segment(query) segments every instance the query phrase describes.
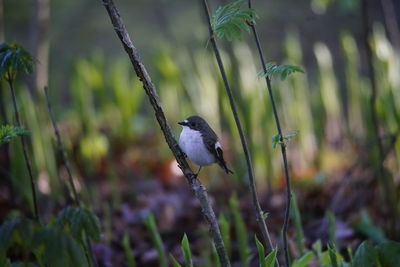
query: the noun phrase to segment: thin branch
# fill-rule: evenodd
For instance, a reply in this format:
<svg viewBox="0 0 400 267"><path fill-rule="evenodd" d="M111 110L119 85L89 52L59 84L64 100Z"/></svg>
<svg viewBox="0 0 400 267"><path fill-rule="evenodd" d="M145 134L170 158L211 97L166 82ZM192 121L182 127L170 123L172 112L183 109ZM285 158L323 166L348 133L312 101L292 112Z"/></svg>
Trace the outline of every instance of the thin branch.
<svg viewBox="0 0 400 267"><path fill-rule="evenodd" d="M62 154L62 160L67 171L69 184L72 190L73 198L74 205L81 207L81 202L79 197L73 180L70 164L65 148L63 144L58 126L51 105L49 98L48 91L48 87L45 85L44 89L47 105L48 110L56 138L59 152ZM91 246L90 241L86 233L85 235L85 243L83 246L86 258L88 262L89 266L97 265Z"/></svg>
<svg viewBox="0 0 400 267"><path fill-rule="evenodd" d="M20 138L22 146L25 163L29 174L31 187L34 209L34 219L40 223L40 219L39 215L37 202L36 185L33 175L32 169L29 156L27 150L27 146L25 142L24 136L21 136ZM13 83L11 79L7 79L12 94L13 108L14 106L15 117L17 124L18 127L22 127L18 110L16 99L15 91L13 85ZM11 77L10 75L7 76Z"/></svg>
<svg viewBox="0 0 400 267"><path fill-rule="evenodd" d="M282 229L283 235L283 246L285 257L286 266L290 266L290 262L289 258L287 238L287 230L290 216L291 196L291 182L289 174L289 169L286 150L286 146L283 140L283 136L282 132L275 102L272 91L271 81L268 75L265 75L265 78L272 106L277 129L282 142L281 147L281 152L284 165L285 176L286 182L286 206L284 222ZM260 43L257 31L254 23L250 23L250 25L257 47L260 59L264 73L267 73L266 64L265 60ZM248 0L248 5L251 9L251 0Z"/></svg>
<svg viewBox="0 0 400 267"><path fill-rule="evenodd" d="M231 266L225 250L218 223L217 219L209 201L207 192L205 188L197 178L190 168L185 158L184 154L181 150L169 126L167 121L154 85L142 61L141 60L137 50L133 44L117 10L112 0L102 0L103 3L108 13L115 30L125 50L129 56L132 64L137 75L143 84L144 89L154 110L156 118L159 124L169 147L176 159L178 164L190 185L192 190L199 201L203 214L208 222L210 231L222 266Z"/></svg>
<svg viewBox="0 0 400 267"><path fill-rule="evenodd" d="M73 179L69 161L62 141L61 138L59 130L49 99L48 91L48 87L46 86L45 85L44 89L47 105L48 110L56 138L59 151L62 155L62 160L64 164L67 171L68 176L68 180L73 194L73 198L75 206L80 206L80 201Z"/></svg>
<svg viewBox="0 0 400 267"><path fill-rule="evenodd" d="M400 52L400 42L399 25L397 21L396 10L392 0L381 0L381 5L382 5L385 23L386 28L392 42L397 52Z"/></svg>
<svg viewBox="0 0 400 267"><path fill-rule="evenodd" d="M397 209L395 201L393 198L392 189L388 181L389 177L386 177L383 164L385 157L385 153L381 136L380 137L379 122L377 107L377 102L378 86L375 75L374 71L373 60L373 55L372 48L370 42L370 38L372 34L371 25L369 21L368 6L368 0L363 0L362 3L361 13L362 17L363 37L363 40L366 51L366 62L367 70L371 85L370 105L371 119L378 151L378 158L377 175L382 184L384 191L384 200L386 200L387 204L393 215L393 220L391 220L392 225L392 229L395 229L396 222L394 218L396 218L397 213Z"/></svg>
<svg viewBox="0 0 400 267"><path fill-rule="evenodd" d="M231 108L235 121L239 134L245 156L247 167L249 179L249 190L252 196L253 206L255 210L257 222L262 233L265 247L269 247L272 251L273 249L272 243L269 234L267 226L264 219L264 215L259 203L257 195L255 182L252 164L248 147L247 143L239 117L232 91L229 85L225 70L222 61L214 36L214 32L211 25L209 11L207 1L203 0L202 2L203 6L207 19L208 27L210 36L210 40L218 65L224 84L229 100Z"/></svg>

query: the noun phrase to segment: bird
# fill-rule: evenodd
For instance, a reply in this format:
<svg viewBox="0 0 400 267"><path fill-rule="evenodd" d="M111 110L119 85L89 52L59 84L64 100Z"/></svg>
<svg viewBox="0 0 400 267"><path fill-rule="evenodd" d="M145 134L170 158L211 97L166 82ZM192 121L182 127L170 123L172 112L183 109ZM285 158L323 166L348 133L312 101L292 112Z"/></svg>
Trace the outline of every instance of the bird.
<svg viewBox="0 0 400 267"><path fill-rule="evenodd" d="M199 174L202 167L216 163L228 174L233 174L233 171L228 168L223 156L223 150L216 134L206 121L199 116L195 115L187 118L183 121L177 123L183 127L179 140L179 146L189 159L194 163L200 167L196 175L197 176Z"/></svg>

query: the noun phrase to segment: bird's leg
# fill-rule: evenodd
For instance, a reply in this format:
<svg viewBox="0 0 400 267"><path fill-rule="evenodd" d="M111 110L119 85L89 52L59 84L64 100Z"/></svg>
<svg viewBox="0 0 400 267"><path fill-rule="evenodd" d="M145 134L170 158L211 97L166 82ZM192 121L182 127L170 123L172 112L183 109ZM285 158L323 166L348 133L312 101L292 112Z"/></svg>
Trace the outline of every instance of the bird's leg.
<svg viewBox="0 0 400 267"><path fill-rule="evenodd" d="M194 175L196 175L196 179L197 178L202 168L202 166L200 166L198 172Z"/></svg>

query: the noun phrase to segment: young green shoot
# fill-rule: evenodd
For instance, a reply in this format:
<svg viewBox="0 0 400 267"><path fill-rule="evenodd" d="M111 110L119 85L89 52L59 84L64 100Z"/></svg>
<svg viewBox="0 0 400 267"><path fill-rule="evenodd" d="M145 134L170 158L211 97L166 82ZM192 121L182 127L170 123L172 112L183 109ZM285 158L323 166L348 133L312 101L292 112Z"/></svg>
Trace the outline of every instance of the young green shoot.
<svg viewBox="0 0 400 267"><path fill-rule="evenodd" d="M304 73L304 71L301 67L293 65L287 64L282 65L278 65L274 62L270 62L265 65L265 72L263 67L257 74L258 77L266 77L266 76L270 79L271 79L275 76L279 76L282 81L284 80L290 75L297 72L302 73Z"/></svg>
<svg viewBox="0 0 400 267"><path fill-rule="evenodd" d="M182 254L184 255L185 265L187 267L193 267L192 257L190 247L189 241L187 237L186 233L185 233L183 238L181 242L181 246Z"/></svg>
<svg viewBox="0 0 400 267"><path fill-rule="evenodd" d="M218 38L226 38L230 41L236 38L238 39L242 39L241 31L249 31L248 23L255 23L255 19L256 15L253 9L243 9L244 0L239 0L218 8L214 13L211 18L211 25L213 30L215 34Z"/></svg>
<svg viewBox="0 0 400 267"><path fill-rule="evenodd" d="M299 132L300 131L296 130L291 133L283 137L280 137L282 136L278 134L272 137L272 147L275 148L279 145L284 146L286 147L288 142L292 140L291 139L299 134Z"/></svg>
<svg viewBox="0 0 400 267"><path fill-rule="evenodd" d="M16 95L13 84L15 80L18 73L24 73L28 74L32 73L33 69L34 61L33 57L25 50L21 46L14 44L8 44L2 43L0 46L0 78L4 78L8 82L11 92L16 122L18 127L21 129L22 125L18 110L17 103ZM24 158L25 162L29 175L30 179L33 203L34 212L34 216L35 220L40 221L37 201L36 190L36 186L29 156L28 149L23 136L19 139L21 140Z"/></svg>
<svg viewBox="0 0 400 267"><path fill-rule="evenodd" d="M154 216L150 213L145 217L144 217L143 221L151 235L151 237L153 244L156 248L158 253L159 259L159 266L163 267L167 267L168 265L167 259L164 248L163 242L157 228Z"/></svg>
<svg viewBox="0 0 400 267"><path fill-rule="evenodd" d="M25 130L23 127L20 127L8 125L1 125L0 128L0 145L3 144L7 143L14 139L18 137L24 136L28 136L31 134L30 131Z"/></svg>

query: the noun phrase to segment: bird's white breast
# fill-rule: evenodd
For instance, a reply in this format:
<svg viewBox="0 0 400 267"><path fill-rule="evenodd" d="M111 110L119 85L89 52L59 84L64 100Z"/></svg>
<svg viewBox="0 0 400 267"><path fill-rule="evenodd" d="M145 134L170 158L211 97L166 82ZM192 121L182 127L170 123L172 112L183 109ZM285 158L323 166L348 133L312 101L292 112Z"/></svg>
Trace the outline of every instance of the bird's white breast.
<svg viewBox="0 0 400 267"><path fill-rule="evenodd" d="M179 145L183 151L188 157L191 161L200 166L206 166L212 164L216 162L214 155L209 152L204 144L203 139L199 131L193 130L186 126L184 126L179 139Z"/></svg>

